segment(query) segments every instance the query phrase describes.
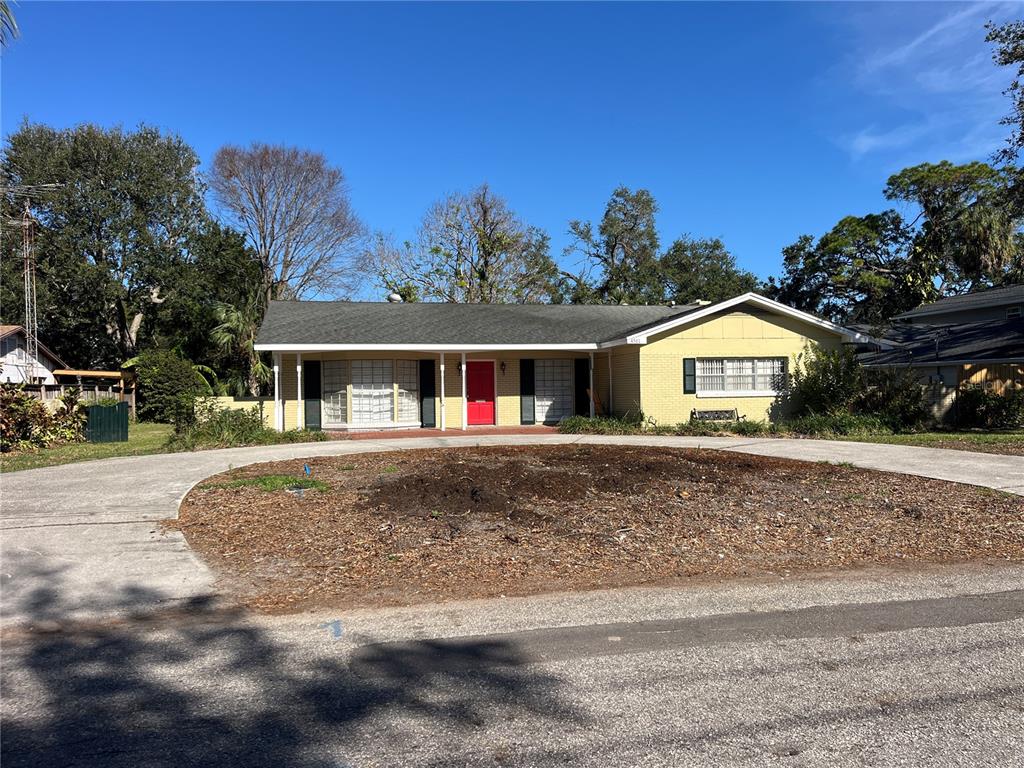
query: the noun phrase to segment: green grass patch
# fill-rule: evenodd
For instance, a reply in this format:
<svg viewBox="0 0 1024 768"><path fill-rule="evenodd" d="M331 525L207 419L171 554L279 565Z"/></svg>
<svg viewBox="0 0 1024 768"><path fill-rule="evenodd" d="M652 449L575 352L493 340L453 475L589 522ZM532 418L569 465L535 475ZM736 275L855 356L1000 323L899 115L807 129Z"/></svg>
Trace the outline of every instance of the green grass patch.
<svg viewBox="0 0 1024 768"><path fill-rule="evenodd" d="M326 483L312 478L302 477L300 478L288 475L279 475L275 474L241 478L221 483L206 485L205 488L231 488L254 487L267 492L302 488L319 491L326 491L330 489Z"/></svg>
<svg viewBox="0 0 1024 768"><path fill-rule="evenodd" d="M145 455L165 452L164 444L172 432L171 425L148 423L129 424L128 442L111 443L72 443L34 451L0 454L0 472L11 472L99 459Z"/></svg>

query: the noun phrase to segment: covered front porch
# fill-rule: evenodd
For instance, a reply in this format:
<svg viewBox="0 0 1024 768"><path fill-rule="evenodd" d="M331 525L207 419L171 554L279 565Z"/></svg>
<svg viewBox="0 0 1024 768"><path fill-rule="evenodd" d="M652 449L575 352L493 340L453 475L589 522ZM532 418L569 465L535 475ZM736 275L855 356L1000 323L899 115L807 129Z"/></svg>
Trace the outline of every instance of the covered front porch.
<svg viewBox="0 0 1024 768"><path fill-rule="evenodd" d="M559 349L453 349L449 350L397 349L321 349L311 348L273 351L274 427L279 430L310 429L357 433L428 429L438 431L530 427L556 424L567 416L611 413L613 392L611 382L612 358L609 351L583 348Z"/></svg>

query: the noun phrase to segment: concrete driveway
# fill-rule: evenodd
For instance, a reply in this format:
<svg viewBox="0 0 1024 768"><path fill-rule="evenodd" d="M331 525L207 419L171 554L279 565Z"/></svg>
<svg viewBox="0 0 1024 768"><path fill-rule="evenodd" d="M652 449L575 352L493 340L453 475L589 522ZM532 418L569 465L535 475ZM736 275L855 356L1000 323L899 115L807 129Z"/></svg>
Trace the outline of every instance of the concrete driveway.
<svg viewBox="0 0 1024 768"><path fill-rule="evenodd" d="M326 443L122 459L2 475L4 641L1 762L9 767L165 768L191 766L338 768L345 766L829 766L1002 766L1018 764L1024 751L1024 568L1017 564L883 569L792 579L733 580L664 589L638 588L383 609L254 617L212 597L212 575L176 535L161 534L155 522L174 515L187 488L211 474L250 462L316 455L474 444L576 442L567 436L470 438ZM580 441L709 447L816 460L840 461L1023 492L1024 459L901 447L806 441L586 438Z"/></svg>
<svg viewBox="0 0 1024 768"><path fill-rule="evenodd" d="M58 597L66 620L157 608L212 593L213 575L189 549L180 533L160 531L158 521L175 517L181 499L193 485L209 476L245 464L307 456L474 445L583 443L623 443L673 447L700 447L814 461L848 462L858 466L961 482L1024 494L1024 458L915 447L807 440L720 438L567 436L547 435L476 436L370 441L340 441L124 458L24 471L0 476L2 499L0 511L3 601L0 616L4 625L41 618L40 606ZM135 594L136 600L125 600L125 594Z"/></svg>

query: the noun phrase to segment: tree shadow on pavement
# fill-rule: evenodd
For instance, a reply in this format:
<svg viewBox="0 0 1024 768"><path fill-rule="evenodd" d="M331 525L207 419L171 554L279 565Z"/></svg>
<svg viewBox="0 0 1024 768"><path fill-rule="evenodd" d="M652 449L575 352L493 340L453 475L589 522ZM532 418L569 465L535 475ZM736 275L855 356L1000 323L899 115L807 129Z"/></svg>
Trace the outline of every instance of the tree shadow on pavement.
<svg viewBox="0 0 1024 768"><path fill-rule="evenodd" d="M3 669L4 721L0 758L5 768L64 766L301 766L307 768L349 766L348 753L374 754L385 763L399 754L401 733L421 727L433 740L453 739L481 725L527 716L558 723L585 722L585 717L561 696L562 683L531 664L512 643L483 641L458 645L423 642L370 646L354 665L319 632L315 641L269 630L243 611L203 597L175 607L120 619L55 625L63 614L58 583L50 583L31 597L35 629L10 628L5 632ZM155 604L162 596L132 590L109 597L109 607Z"/></svg>

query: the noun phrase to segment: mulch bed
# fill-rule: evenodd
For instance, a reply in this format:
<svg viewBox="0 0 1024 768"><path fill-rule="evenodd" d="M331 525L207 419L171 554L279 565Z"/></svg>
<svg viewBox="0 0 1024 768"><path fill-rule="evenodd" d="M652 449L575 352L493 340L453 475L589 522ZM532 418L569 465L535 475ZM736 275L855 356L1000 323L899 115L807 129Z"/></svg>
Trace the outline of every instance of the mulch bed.
<svg viewBox="0 0 1024 768"><path fill-rule="evenodd" d="M763 575L913 561L1024 560L1024 498L958 484L840 466L699 450L596 445L443 449L323 457L250 466L208 479L185 498L178 519L164 524L182 530L189 543L221 573L221 585L252 607L276 612L323 603L350 607L659 583L697 576ZM303 475L303 462L330 491L264 491L252 486L223 487L229 481L266 474Z"/></svg>

